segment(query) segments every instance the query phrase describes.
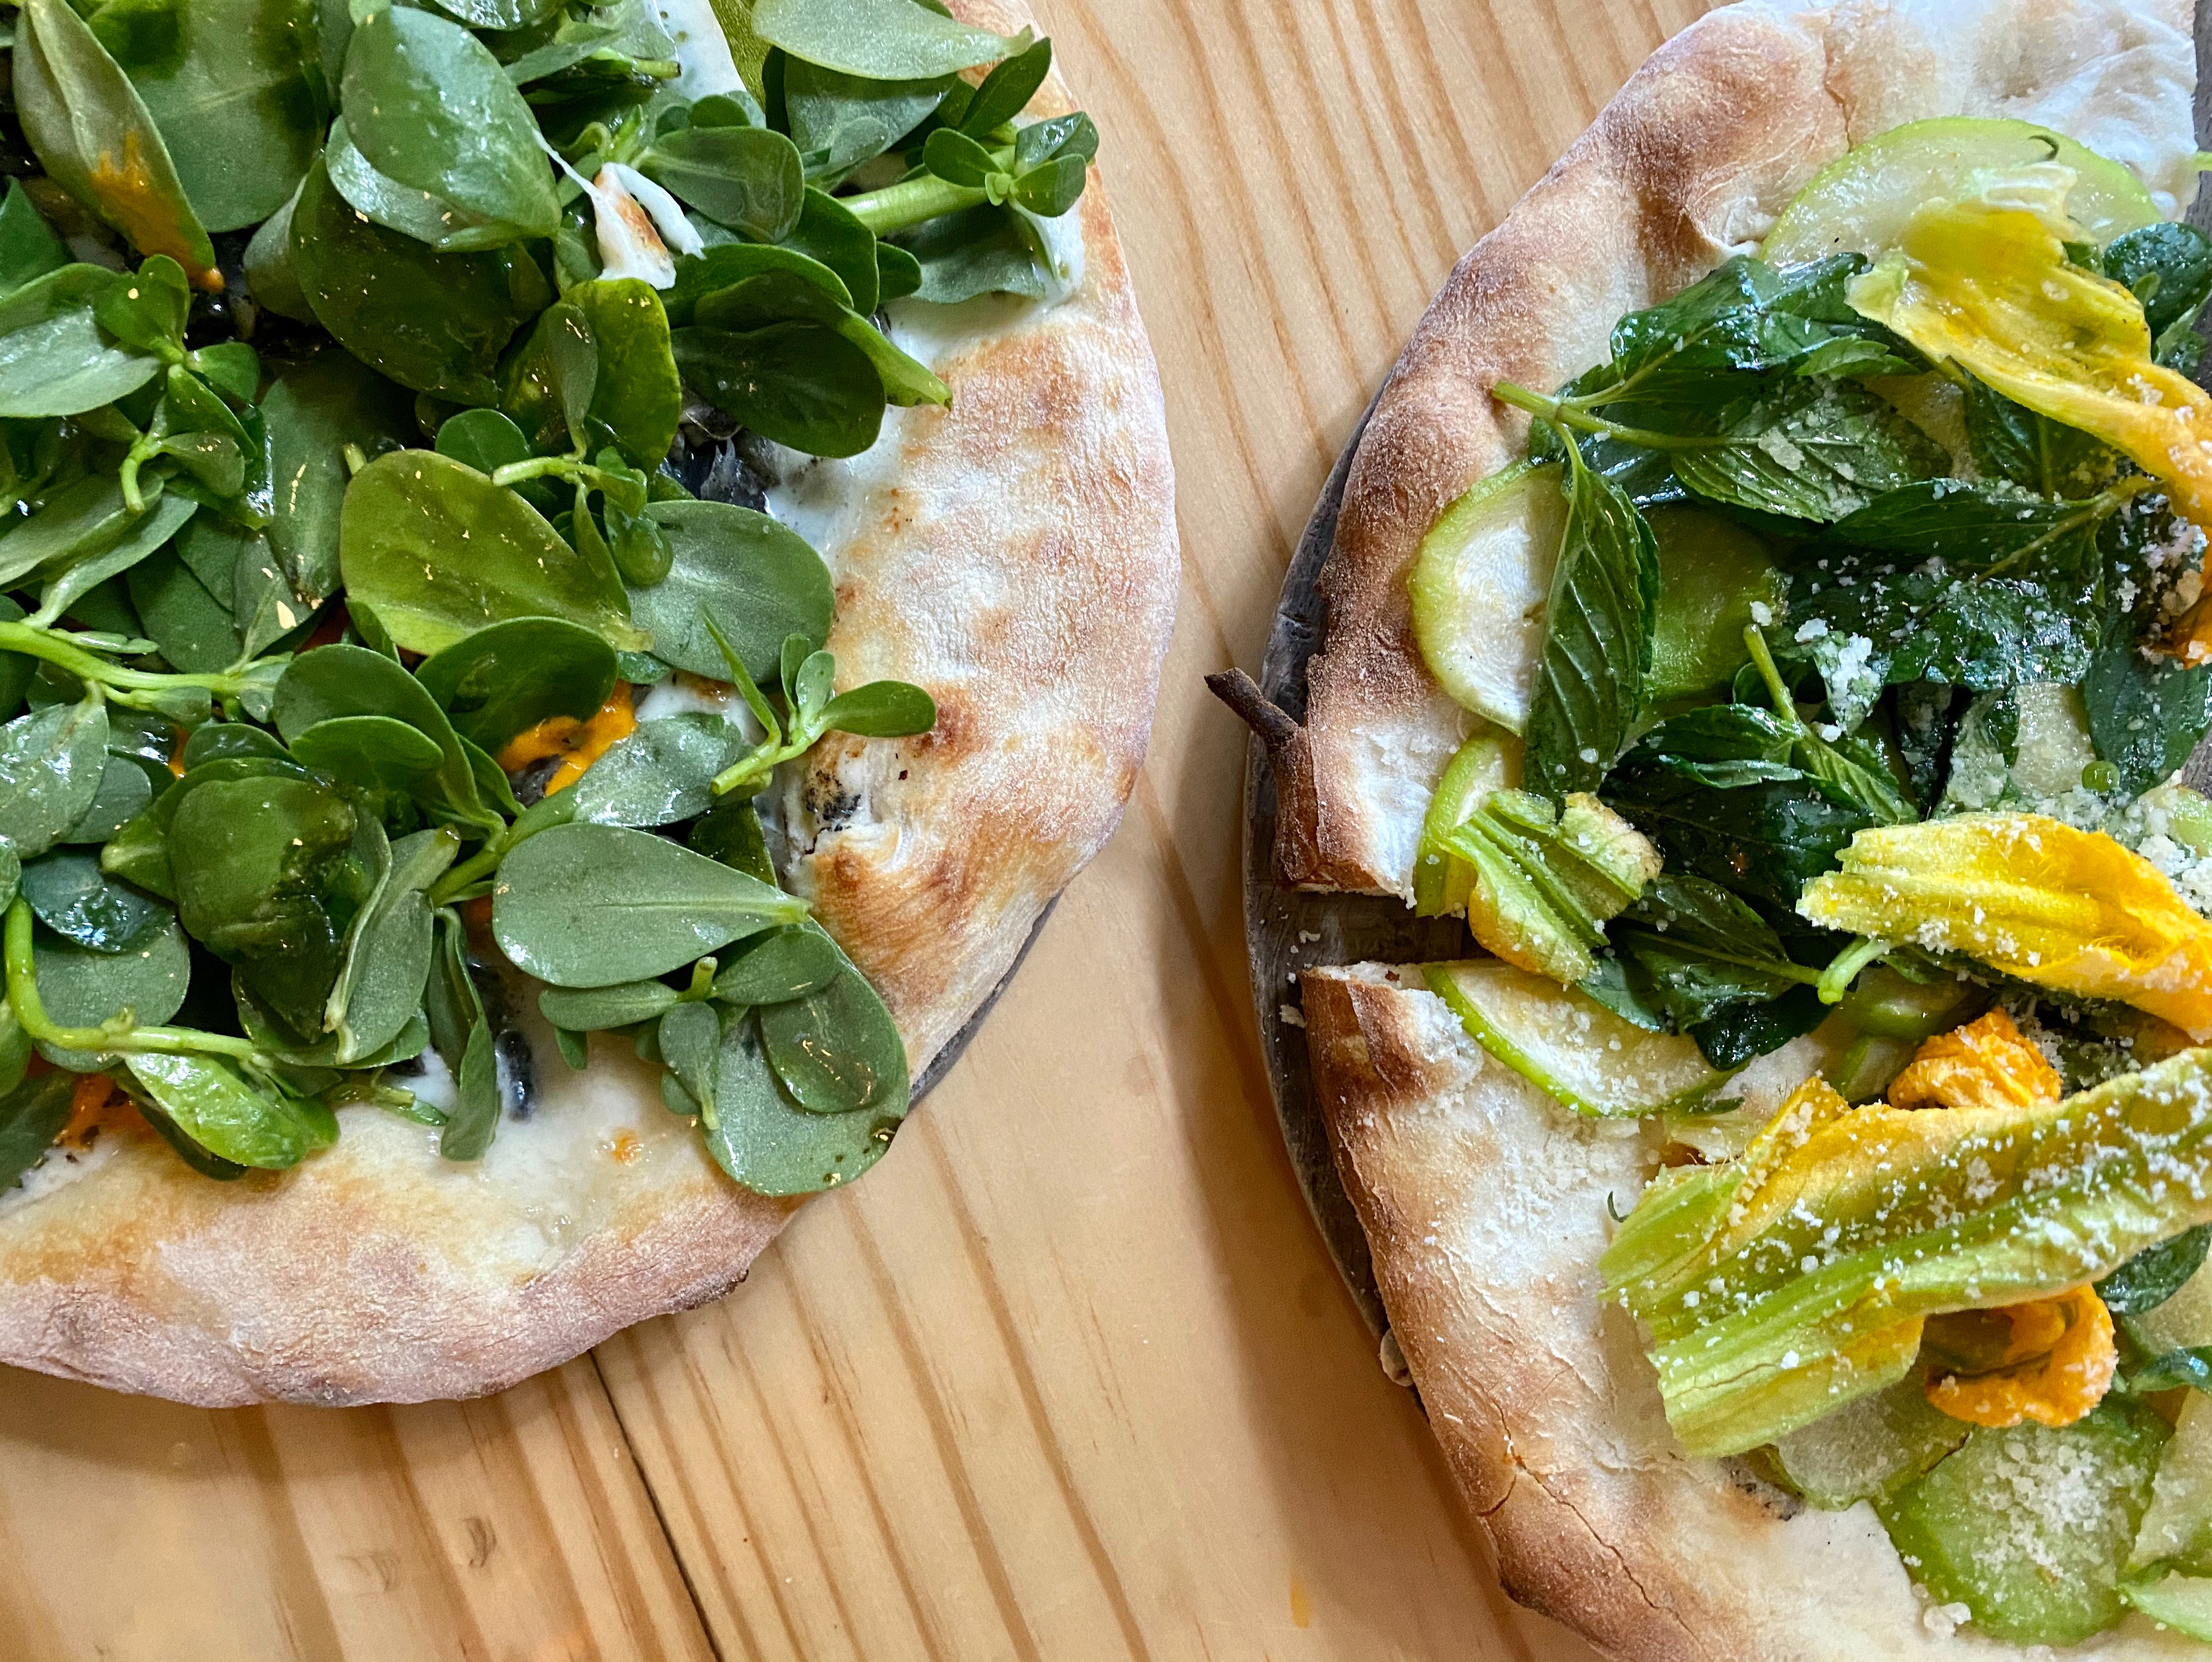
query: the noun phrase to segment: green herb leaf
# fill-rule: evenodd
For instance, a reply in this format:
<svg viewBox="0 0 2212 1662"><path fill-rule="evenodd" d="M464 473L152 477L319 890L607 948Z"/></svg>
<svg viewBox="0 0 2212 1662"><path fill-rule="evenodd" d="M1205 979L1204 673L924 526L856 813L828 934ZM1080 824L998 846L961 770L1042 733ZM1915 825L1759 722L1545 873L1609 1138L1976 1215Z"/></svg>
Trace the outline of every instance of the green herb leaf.
<svg viewBox="0 0 2212 1662"><path fill-rule="evenodd" d="M1716 884L1691 875L1664 873L1643 898L1614 920L1607 930L1613 950L1642 1001L1658 1010L1677 1031L1687 1031L1734 1005L1766 1002L1808 983L1813 973L1793 963L1776 931L1742 899Z"/></svg>
<svg viewBox="0 0 2212 1662"><path fill-rule="evenodd" d="M713 804L713 780L754 747L739 727L718 714L692 711L645 722L600 756L576 783L576 822L648 828L695 818Z"/></svg>
<svg viewBox="0 0 2212 1662"><path fill-rule="evenodd" d="M721 1041L721 1017L712 1004L702 1001L677 1003L660 1017L656 1036L662 1060L691 1100L699 1105L715 1103L719 1053Z"/></svg>
<svg viewBox="0 0 2212 1662"><path fill-rule="evenodd" d="M2123 234L2105 250L2104 274L2126 285L2141 300L2158 362L2193 375L2203 350L2194 327L2208 297L2212 297L2212 240L2195 226L2176 222L2163 222Z"/></svg>
<svg viewBox="0 0 2212 1662"><path fill-rule="evenodd" d="M725 126L694 127L661 135L637 161L638 169L690 206L723 226L769 243L782 241L795 228L804 205L805 173L799 150L787 136L769 129Z"/></svg>
<svg viewBox="0 0 2212 1662"><path fill-rule="evenodd" d="M417 832L392 845L388 879L371 904L364 910L349 934L345 964L326 1003L325 1027L333 1037L329 1067L361 1067L387 1050L420 1015L434 957L434 916L426 891L452 865L459 844L450 831Z"/></svg>
<svg viewBox="0 0 2212 1662"><path fill-rule="evenodd" d="M757 1018L748 1013L726 1017L717 1074L714 1124L704 1131L709 1154L734 1180L760 1193L778 1196L812 1193L852 1181L870 1168L887 1149L900 1123L901 1111L890 1106L844 1114L811 1113L798 1107L777 1078L757 1030Z"/></svg>
<svg viewBox="0 0 2212 1662"><path fill-rule="evenodd" d="M936 703L926 691L906 683L888 680L868 683L830 698L819 713L823 731L840 731L864 737L899 737L929 732L937 723Z"/></svg>
<svg viewBox="0 0 2212 1662"><path fill-rule="evenodd" d="M507 374L504 408L543 451L580 445L596 450L608 435L634 465L656 467L674 441L683 405L683 390L659 296L650 286L636 279L580 283L568 289L563 303L542 315L527 344L514 356ZM569 373L559 373L556 348L563 335L576 339L576 325L562 319L580 319L582 335L590 340L594 374L583 379L580 361Z"/></svg>
<svg viewBox="0 0 2212 1662"><path fill-rule="evenodd" d="M98 855L71 849L53 851L26 864L21 870L19 890L41 922L64 938L93 951L116 953L131 947L169 916L166 909L135 890L109 880L101 873Z"/></svg>
<svg viewBox="0 0 2212 1662"><path fill-rule="evenodd" d="M1767 780L1717 789L1669 752L1668 722L1639 742L1607 784L1604 799L1657 842L1672 872L1703 877L1729 890L1783 909L1793 908L1803 884L1832 867L1855 832L1875 822L1864 807L1838 800L1810 778Z"/></svg>
<svg viewBox="0 0 2212 1662"><path fill-rule="evenodd" d="M1905 373L1919 367L1910 347L1858 314L1844 296L1848 283L1868 266L1863 256L1848 253L1780 271L1753 258L1737 256L1668 301L1620 319L1612 334L1613 364L1586 396L1595 405L1628 399L1644 405L1684 400L1701 403L1730 396L1717 372Z"/></svg>
<svg viewBox="0 0 2212 1662"><path fill-rule="evenodd" d="M66 246L38 210L20 179L9 179L4 200L0 202L0 298L70 262Z"/></svg>
<svg viewBox="0 0 2212 1662"><path fill-rule="evenodd" d="M298 748L305 741L340 774L371 788L408 788L437 813L465 823L485 824L485 811L476 788L474 770L447 718L427 687L392 661L365 648L336 643L294 658L278 683L270 719L304 764L322 766ZM309 742L307 735L342 718L385 717L416 731L438 754L435 767L416 773L426 753L381 728L348 726Z"/></svg>
<svg viewBox="0 0 2212 1662"><path fill-rule="evenodd" d="M283 207L307 169L319 137L315 88L301 51L305 19L297 7L260 0L194 0L189 4L107 4L92 14L91 27L131 82L168 147L185 195L209 231L221 232L257 224Z"/></svg>
<svg viewBox="0 0 2212 1662"><path fill-rule="evenodd" d="M2212 1244L2212 1226L2198 1226L2133 1257L2095 1285L2098 1294L2112 1313L2124 1316L2146 1313L2169 1300L2202 1265Z"/></svg>
<svg viewBox="0 0 2212 1662"><path fill-rule="evenodd" d="M418 666L415 675L426 691L443 707L459 735L492 753L538 723L558 715L586 721L605 704L617 679L617 656L599 635L576 624L550 618L521 618L480 629Z"/></svg>
<svg viewBox="0 0 2212 1662"><path fill-rule="evenodd" d="M1723 407L1707 431L1717 443L1674 451L1674 473L1691 491L1709 500L1790 518L1829 522L1860 508L1881 492L1945 474L1949 462L1939 446L1887 402L1852 382L1769 377L1758 393Z"/></svg>
<svg viewBox="0 0 2212 1662"><path fill-rule="evenodd" d="M283 1169L296 1165L323 1141L298 1104L252 1086L227 1061L210 1056L131 1053L124 1059L134 1079L192 1141L226 1160L259 1169Z"/></svg>
<svg viewBox="0 0 2212 1662"><path fill-rule="evenodd" d="M302 361L275 365L272 384L260 406L266 428L275 514L264 533L292 594L287 632L332 598L340 586L339 540L341 514L349 480L343 450L350 444L371 459L406 446L416 430L410 399L391 382L344 352L326 350Z"/></svg>
<svg viewBox="0 0 2212 1662"><path fill-rule="evenodd" d="M666 532L674 556L671 569L661 584L629 592L633 621L653 634L656 655L694 674L721 679L729 672L703 619L711 615L757 682L771 682L776 675L783 642L797 635L816 648L827 639L835 612L834 590L825 562L803 539L765 514L718 502L674 502L649 506L647 516Z"/></svg>
<svg viewBox="0 0 2212 1662"><path fill-rule="evenodd" d="M189 673L213 673L240 658L240 640L228 600L218 600L172 548L143 560L127 573L130 600L162 654L176 669Z"/></svg>
<svg viewBox="0 0 2212 1662"><path fill-rule="evenodd" d="M866 1111L902 1116L910 1097L905 1045L886 1007L866 978L846 959L836 978L823 988L796 1000L769 1005L757 1013L762 1038L770 1062L794 1103L810 1113L830 1115L857 1114Z"/></svg>
<svg viewBox="0 0 2212 1662"><path fill-rule="evenodd" d="M661 981L650 979L596 989L547 988L539 994L539 1008L545 1019L560 1030L584 1032L623 1028L659 1018L677 1003L678 993Z"/></svg>
<svg viewBox="0 0 2212 1662"><path fill-rule="evenodd" d="M468 404L495 404L499 356L523 323L536 315L552 297L544 275L526 253L515 248L447 254L362 217L336 190L320 158L312 165L293 209L290 247L294 272L316 319L353 356L409 389Z"/></svg>
<svg viewBox="0 0 2212 1662"><path fill-rule="evenodd" d="M165 1024L181 1009L191 981L191 955L184 934L174 919L164 916L155 927L118 953L86 947L41 930L33 939L33 956L37 983L48 1017L66 1027L96 1027L127 1010L140 1026ZM98 1071L112 1063L98 1055L69 1050L42 1044L39 1048L50 1062L76 1072Z"/></svg>
<svg viewBox="0 0 2212 1662"><path fill-rule="evenodd" d="M880 376L885 397L902 406L950 403L950 392L927 368L895 347L866 319L831 301L817 286L790 272L771 271L701 298L694 310L695 321L701 328L747 334L784 322L808 322L830 328L865 352Z"/></svg>
<svg viewBox="0 0 2212 1662"><path fill-rule="evenodd" d="M104 707L95 699L79 705L53 705L18 718L0 729L0 840L23 861L44 853L59 840L94 802L106 770L109 724Z"/></svg>
<svg viewBox="0 0 2212 1662"><path fill-rule="evenodd" d="M241 971L250 989L297 1032L311 1036L319 1029L325 999L341 966L343 932L332 908L348 918L367 895L368 876L349 855L356 843L356 813L342 795L313 782L279 776L210 782L185 793L168 828L167 851L182 922L192 936Z"/></svg>
<svg viewBox="0 0 2212 1662"><path fill-rule="evenodd" d="M709 246L701 254L678 259L676 285L661 295L666 316L672 327L690 325L698 300L768 271L781 271L798 275L822 289L842 306L850 306L854 297L836 272L810 256L788 247L738 242Z"/></svg>
<svg viewBox="0 0 2212 1662"><path fill-rule="evenodd" d="M805 917L805 904L766 884L647 832L608 825L570 825L550 829L523 843L506 857L495 894L493 932L514 965L556 986L596 987L649 978L678 968L738 939Z"/></svg>
<svg viewBox="0 0 2212 1662"><path fill-rule="evenodd" d="M2081 499L2106 488L2118 473L2124 459L2101 441L2030 411L1969 376L1961 381L1968 442L1977 466L1988 478L2008 481L2045 496Z"/></svg>
<svg viewBox="0 0 2212 1662"><path fill-rule="evenodd" d="M533 114L491 52L465 28L422 9L386 5L356 24L347 54L342 99L351 139L374 168L404 185L437 195L480 220L510 228L509 241L550 236L558 227L560 211Z"/></svg>
<svg viewBox="0 0 2212 1662"><path fill-rule="evenodd" d="M785 106L791 137L804 160L808 177L838 179L860 163L886 152L936 112L953 83L946 76L899 82L863 78L795 59L787 64L784 80Z"/></svg>
<svg viewBox="0 0 2212 1662"><path fill-rule="evenodd" d="M1012 39L964 24L906 0L754 0L750 27L761 40L807 62L869 79L891 81L938 76L1016 55L1029 48L1030 32Z"/></svg>
<svg viewBox="0 0 2212 1662"><path fill-rule="evenodd" d="M709 401L744 425L775 441L817 456L840 457L859 454L873 445L880 429L885 400L884 384L867 351L830 327L797 321L775 325L740 333L696 326L674 332L673 351L686 380Z"/></svg>
<svg viewBox="0 0 2212 1662"><path fill-rule="evenodd" d="M72 1116L74 1077L66 1072L54 1072L17 1082L0 1100L0 1190L14 1190L29 1170L37 1165Z"/></svg>
<svg viewBox="0 0 2212 1662"><path fill-rule="evenodd" d="M447 1160L465 1163L482 1159L495 1136L502 1104L497 1074L495 1039L489 1022L479 1020L470 1032L458 1072L456 1105L440 1136L440 1154Z"/></svg>
<svg viewBox="0 0 2212 1662"><path fill-rule="evenodd" d="M110 344L95 320L97 303L121 278L101 267L71 264L42 276L0 299L0 417L30 418L81 414L126 397L153 379L163 368L159 358Z"/></svg>
<svg viewBox="0 0 2212 1662"><path fill-rule="evenodd" d="M356 475L345 499L341 522L341 567L349 594L371 606L396 643L411 651L437 654L489 624L526 617L552 617L592 629L620 650L650 647L653 638L630 624L627 601L616 573L582 558L527 502L458 462L429 452L405 451L382 457Z"/></svg>
<svg viewBox="0 0 2212 1662"><path fill-rule="evenodd" d="M167 254L195 274L211 273L216 260L207 233L188 201L161 134L137 92L100 42L64 0L27 0L19 15L13 61L13 98L26 135L54 180L125 234L144 255Z"/></svg>
<svg viewBox="0 0 2212 1662"><path fill-rule="evenodd" d="M1657 579L1657 550L1650 526L1617 486L1581 464L1578 455L1562 483L1570 504L1552 586L1546 635L1524 735L1527 746L1524 775L1529 789L1553 797L1595 788L1620 752L1641 709L1641 679L1649 667Z"/></svg>
<svg viewBox="0 0 2212 1662"><path fill-rule="evenodd" d="M719 971L713 983L714 998L726 1004L749 1007L780 1004L826 989L843 971L845 959L825 933L811 922L768 932L746 943Z"/></svg>

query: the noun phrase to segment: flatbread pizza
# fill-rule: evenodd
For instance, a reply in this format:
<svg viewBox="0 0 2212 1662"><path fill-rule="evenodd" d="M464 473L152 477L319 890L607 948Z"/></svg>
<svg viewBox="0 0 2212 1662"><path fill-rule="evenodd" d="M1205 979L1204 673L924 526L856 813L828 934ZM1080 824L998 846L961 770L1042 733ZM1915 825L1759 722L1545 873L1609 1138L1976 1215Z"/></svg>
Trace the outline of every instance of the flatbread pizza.
<svg viewBox="0 0 2212 1662"><path fill-rule="evenodd" d="M1716 10L1654 55L1566 156L1454 271L1380 399L1350 471L1303 726L1261 712L1279 795L1279 876L1468 919L1471 949L1455 961L1308 968L1297 977L1315 1087L1400 1350L1509 1590L1625 1659L2197 1654L2212 1637L2212 1275L2202 1274L2212 1218L2212 814L2182 770L2212 721L2205 557L2212 402L2195 384L2212 242L2179 220L2196 192L2188 9L2083 3L2034 7L1744 3Z"/></svg>
<svg viewBox="0 0 2212 1662"><path fill-rule="evenodd" d="M178 9L175 36L33 0L13 37L18 151L33 163L0 210L0 398L12 508L0 667L0 857L9 897L0 1117L0 1361L197 1403L410 1400L481 1394L569 1358L623 1325L728 1290L807 1195L855 1179L885 1153L920 1080L1009 973L1045 909L1109 835L1141 761L1176 587L1172 488L1157 378L1082 117L1018 3L799 0L378 7Z"/></svg>

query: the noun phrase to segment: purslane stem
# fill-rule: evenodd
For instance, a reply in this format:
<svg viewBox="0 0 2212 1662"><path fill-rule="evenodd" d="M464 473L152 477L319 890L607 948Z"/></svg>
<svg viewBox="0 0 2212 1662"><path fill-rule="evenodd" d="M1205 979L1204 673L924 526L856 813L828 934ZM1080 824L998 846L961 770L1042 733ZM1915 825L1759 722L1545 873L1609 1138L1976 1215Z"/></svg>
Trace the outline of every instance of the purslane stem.
<svg viewBox="0 0 2212 1662"><path fill-rule="evenodd" d="M871 192L839 199L840 204L854 213L869 230L883 237L953 212L984 204L989 198L984 188L957 186L931 174L921 174ZM993 161L1002 172L1012 169L1015 151L1009 147L993 153Z"/></svg>
<svg viewBox="0 0 2212 1662"><path fill-rule="evenodd" d="M234 698L245 691L247 683L242 676L231 673L194 674L155 673L136 670L112 662L74 643L67 634L22 622L0 622L0 648L48 661L88 682L125 691L159 691L182 686L201 687L219 698Z"/></svg>
<svg viewBox="0 0 2212 1662"><path fill-rule="evenodd" d="M258 1067L267 1067L270 1058L248 1038L193 1030L137 1026L127 1011L97 1027L67 1027L49 1018L37 989L33 941L33 913L28 902L18 897L7 914L4 944L7 997L24 1030L32 1038L69 1050L94 1053L128 1052L193 1055L219 1054L235 1057Z"/></svg>

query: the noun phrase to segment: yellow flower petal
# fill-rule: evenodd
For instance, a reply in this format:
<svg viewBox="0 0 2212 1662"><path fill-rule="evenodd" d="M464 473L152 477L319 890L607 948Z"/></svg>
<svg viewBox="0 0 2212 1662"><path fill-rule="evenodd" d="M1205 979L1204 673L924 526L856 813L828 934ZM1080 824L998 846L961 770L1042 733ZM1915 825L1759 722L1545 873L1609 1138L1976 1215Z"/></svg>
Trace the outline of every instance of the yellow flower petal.
<svg viewBox="0 0 2212 1662"><path fill-rule="evenodd" d="M2023 1107L2062 1098L2063 1080L2039 1049L2021 1035L2009 1014L1995 1008L1970 1024L1925 1040L1888 1088L1887 1099L1899 1108Z"/></svg>
<svg viewBox="0 0 2212 1662"><path fill-rule="evenodd" d="M1851 286L1850 301L1864 314L1889 326L1937 363L1954 362L2018 403L2110 443L2165 485L2175 509L2199 527L2212 526L2212 399L2184 376L2156 364L2141 304L2125 287L2069 262L2064 246L2072 229L2062 206L2073 172L2045 163L1994 182L1978 198L1929 203L1909 222L1899 245ZM2191 657L2212 654L2212 606L2188 627Z"/></svg>
<svg viewBox="0 0 2212 1662"><path fill-rule="evenodd" d="M1956 1371L1939 1367L1929 1374L1923 1388L1929 1402L1950 1417L1993 1428L2014 1428L2027 1419L2054 1428L2075 1423L2092 1411L2111 1387L2117 1365L2115 1330L2108 1310L2091 1287L2084 1284L2051 1298L1982 1312L1936 1317L1924 1330L1928 1348L1940 1351L1957 1329L1969 1334L1996 1318L2008 1329L2001 1353L1985 1370Z"/></svg>
<svg viewBox="0 0 2212 1662"><path fill-rule="evenodd" d="M1842 868L1808 885L1797 910L1813 922L1870 937L1964 953L2021 980L2081 996L2118 1000L2173 1023L2201 1043L2212 1038L2212 924L2191 909L2155 868L2102 832L2081 831L2041 815L1972 815L1861 831L1842 855Z"/></svg>

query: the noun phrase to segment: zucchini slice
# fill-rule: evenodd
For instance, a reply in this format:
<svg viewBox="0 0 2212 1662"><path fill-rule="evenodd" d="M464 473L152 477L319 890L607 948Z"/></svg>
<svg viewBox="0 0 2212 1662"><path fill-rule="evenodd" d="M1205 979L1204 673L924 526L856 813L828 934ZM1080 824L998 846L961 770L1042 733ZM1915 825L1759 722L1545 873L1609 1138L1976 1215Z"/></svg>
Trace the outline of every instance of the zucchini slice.
<svg viewBox="0 0 2212 1662"><path fill-rule="evenodd" d="M1566 503L1560 489L1560 466L1521 462L1483 480L1451 504L1424 539L1410 580L1412 617L1422 657L1441 685L1461 705L1516 734L1522 730L1530 708L1534 675L1547 626L1551 583L1565 527Z"/></svg>
<svg viewBox="0 0 2212 1662"><path fill-rule="evenodd" d="M1482 959L1424 966L1427 985L1448 1003L1483 1050L1580 1114L1603 1117L1638 1117L1684 1105L1706 1097L1726 1076L1706 1063L1693 1041L1683 1037L1649 1032L1627 1023L1578 990L1498 960Z"/></svg>
<svg viewBox="0 0 2212 1662"><path fill-rule="evenodd" d="M1771 265L1790 265L1852 251L1876 259L1896 243L1907 220L1929 201L1953 199L1972 189L1975 174L2008 172L2053 161L2074 169L2077 178L2067 200L2069 212L2087 237L2101 247L2123 233L2159 222L2160 216L2148 192L2129 169L2051 129L2014 119L1953 117L1906 123L1861 144L1820 171L1784 210L1760 252Z"/></svg>

